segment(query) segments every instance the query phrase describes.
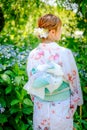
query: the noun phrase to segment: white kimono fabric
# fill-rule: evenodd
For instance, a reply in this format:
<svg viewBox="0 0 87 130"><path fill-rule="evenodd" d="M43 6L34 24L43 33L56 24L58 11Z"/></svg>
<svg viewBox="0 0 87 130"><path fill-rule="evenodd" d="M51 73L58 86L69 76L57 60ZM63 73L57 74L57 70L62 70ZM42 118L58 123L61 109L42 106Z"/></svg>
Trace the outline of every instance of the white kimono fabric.
<svg viewBox="0 0 87 130"><path fill-rule="evenodd" d="M82 92L81 90L79 78L77 69L76 64L71 51L70 50L65 48L58 45L54 42L50 43L42 43L38 45L38 47L31 51L28 58L27 67L27 71L29 78L29 80L32 78L33 74L32 75L31 70L37 68L39 64L40 65L43 65L49 62L53 62L61 66L64 74L63 77L70 85L71 94L69 98L63 101L50 101L40 100L37 96L33 95L34 108L33 121L33 130L73 130L73 115L76 109L77 105L82 105L83 103ZM30 84L28 81L24 88L30 94L29 90Z"/></svg>

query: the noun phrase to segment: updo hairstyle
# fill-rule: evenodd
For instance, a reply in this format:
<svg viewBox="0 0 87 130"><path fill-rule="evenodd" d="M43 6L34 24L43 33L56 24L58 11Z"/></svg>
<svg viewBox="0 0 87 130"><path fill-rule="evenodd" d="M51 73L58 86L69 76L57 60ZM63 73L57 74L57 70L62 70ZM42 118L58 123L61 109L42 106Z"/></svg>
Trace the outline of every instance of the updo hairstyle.
<svg viewBox="0 0 87 130"><path fill-rule="evenodd" d="M59 17L56 16L51 14L47 14L39 18L38 23L38 27L41 28L47 29L49 31L53 29L57 30L58 27L60 29L62 25L62 23Z"/></svg>

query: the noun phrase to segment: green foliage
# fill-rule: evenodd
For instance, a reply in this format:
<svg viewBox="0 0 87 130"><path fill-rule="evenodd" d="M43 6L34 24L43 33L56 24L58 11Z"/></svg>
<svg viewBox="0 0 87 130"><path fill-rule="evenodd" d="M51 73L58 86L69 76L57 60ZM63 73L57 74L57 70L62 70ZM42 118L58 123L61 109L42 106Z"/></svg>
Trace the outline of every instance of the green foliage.
<svg viewBox="0 0 87 130"><path fill-rule="evenodd" d="M81 12L83 16L83 17L87 19L87 1L85 0L76 0L78 1L74 0L69 0L70 3L76 3L78 6L78 12Z"/></svg>
<svg viewBox="0 0 87 130"><path fill-rule="evenodd" d="M5 129L18 130L22 129L23 130L30 129L28 130L32 129L32 120L33 104L30 99L29 94L28 96L26 92L23 88L27 80L26 71L26 62L29 51L29 50L25 49L27 48L22 47L22 48L23 49L19 48L9 45L4 45L0 46L0 60L2 64L0 64L1 68L0 66L0 106L0 123L1 129ZM13 62L14 60L14 64Z"/></svg>

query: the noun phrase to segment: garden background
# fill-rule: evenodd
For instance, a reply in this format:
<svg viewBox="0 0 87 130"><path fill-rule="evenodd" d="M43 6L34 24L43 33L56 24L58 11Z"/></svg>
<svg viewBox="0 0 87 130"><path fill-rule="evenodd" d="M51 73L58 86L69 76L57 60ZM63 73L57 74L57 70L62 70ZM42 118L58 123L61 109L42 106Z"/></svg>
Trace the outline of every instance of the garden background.
<svg viewBox="0 0 87 130"><path fill-rule="evenodd" d="M39 17L47 13L52 13L60 17L62 21L63 24L61 41L58 43L62 46L67 47L71 49L76 60L80 77L83 94L84 102L83 106L79 107L78 108L75 114L74 119L74 127L78 130L87 130L87 1L85 0L30 0L0 0L0 130L32 130L32 121L33 103L31 102L30 97L23 88L28 79L26 71L26 67L27 57L30 51L37 46L40 41L33 35L33 31L36 26L37 28L37 21Z"/></svg>

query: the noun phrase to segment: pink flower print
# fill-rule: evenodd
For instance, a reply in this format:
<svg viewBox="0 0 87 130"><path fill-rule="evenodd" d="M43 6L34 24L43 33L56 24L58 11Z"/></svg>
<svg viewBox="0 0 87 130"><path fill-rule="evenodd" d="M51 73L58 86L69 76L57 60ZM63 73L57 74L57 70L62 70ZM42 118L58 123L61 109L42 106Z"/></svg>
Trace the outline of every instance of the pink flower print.
<svg viewBox="0 0 87 130"><path fill-rule="evenodd" d="M69 108L68 115L67 114L66 119L70 119L71 117L71 112Z"/></svg>
<svg viewBox="0 0 87 130"><path fill-rule="evenodd" d="M41 125L46 125L47 124L47 120L45 118L43 121L42 119Z"/></svg>
<svg viewBox="0 0 87 130"><path fill-rule="evenodd" d="M76 71L74 70L72 71L73 79L73 80L76 79Z"/></svg>
<svg viewBox="0 0 87 130"><path fill-rule="evenodd" d="M62 68L63 64L62 62L58 62L58 66L59 64Z"/></svg>
<svg viewBox="0 0 87 130"><path fill-rule="evenodd" d="M72 109L71 107L71 112L73 115L74 111L75 107L74 109L74 106Z"/></svg>
<svg viewBox="0 0 87 130"><path fill-rule="evenodd" d="M44 125L44 122L41 122L41 125Z"/></svg>
<svg viewBox="0 0 87 130"><path fill-rule="evenodd" d="M74 105L72 104L70 104L70 108L73 109L74 109Z"/></svg>
<svg viewBox="0 0 87 130"><path fill-rule="evenodd" d="M54 60L57 60L59 57L59 55L57 54L54 55Z"/></svg>
<svg viewBox="0 0 87 130"><path fill-rule="evenodd" d="M73 99L74 103L76 103L81 99L77 96L75 96L74 101Z"/></svg>
<svg viewBox="0 0 87 130"><path fill-rule="evenodd" d="M66 116L66 119L70 119L70 116Z"/></svg>
<svg viewBox="0 0 87 130"><path fill-rule="evenodd" d="M30 72L30 76L32 76L32 72Z"/></svg>
<svg viewBox="0 0 87 130"><path fill-rule="evenodd" d="M35 57L36 60L40 59L43 55L44 57L44 51L39 51Z"/></svg>
<svg viewBox="0 0 87 130"><path fill-rule="evenodd" d="M42 121L45 123L48 121L45 119Z"/></svg>
<svg viewBox="0 0 87 130"><path fill-rule="evenodd" d="M76 71L74 70L72 72L74 77L75 75L76 77Z"/></svg>
<svg viewBox="0 0 87 130"><path fill-rule="evenodd" d="M44 126L49 126L50 124L50 122L49 117L48 119L44 119L41 121L41 125Z"/></svg>
<svg viewBox="0 0 87 130"><path fill-rule="evenodd" d="M41 109L42 105L40 102L35 103L37 104L38 109Z"/></svg>
<svg viewBox="0 0 87 130"><path fill-rule="evenodd" d="M50 111L53 113L51 114L55 114L55 111L54 110Z"/></svg>
<svg viewBox="0 0 87 130"><path fill-rule="evenodd" d="M35 96L31 95L31 99L34 103L34 97Z"/></svg>
<svg viewBox="0 0 87 130"><path fill-rule="evenodd" d="M58 60L59 56L58 54L54 54L56 55L51 55L49 58L49 60Z"/></svg>
<svg viewBox="0 0 87 130"><path fill-rule="evenodd" d="M67 74L68 76L68 80L72 82L73 82L73 79L71 74Z"/></svg>
<svg viewBox="0 0 87 130"><path fill-rule="evenodd" d="M76 71L74 70L73 69L72 74L67 74L68 76L68 80L73 84L75 82L73 82L76 78Z"/></svg>
<svg viewBox="0 0 87 130"><path fill-rule="evenodd" d="M44 130L50 130L49 127L45 127Z"/></svg>
<svg viewBox="0 0 87 130"><path fill-rule="evenodd" d="M66 116L66 120L67 119L71 118L74 114L76 108L75 105L71 105L70 103L70 108L68 112L68 116Z"/></svg>

